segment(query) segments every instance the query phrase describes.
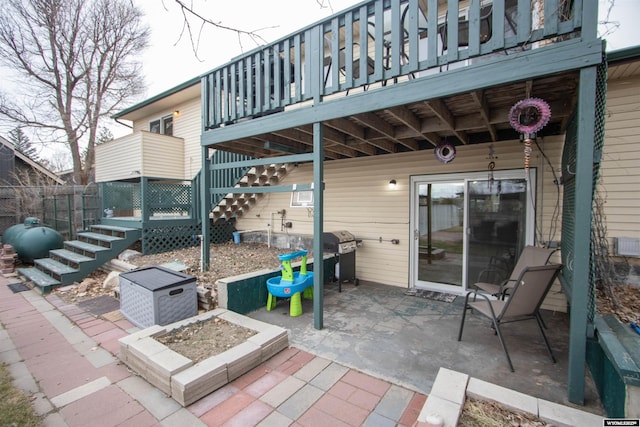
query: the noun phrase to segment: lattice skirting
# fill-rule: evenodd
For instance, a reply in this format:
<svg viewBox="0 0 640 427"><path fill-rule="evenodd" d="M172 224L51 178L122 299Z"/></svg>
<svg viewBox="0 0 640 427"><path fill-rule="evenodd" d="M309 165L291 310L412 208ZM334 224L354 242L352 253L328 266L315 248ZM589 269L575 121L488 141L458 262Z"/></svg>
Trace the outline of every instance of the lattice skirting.
<svg viewBox="0 0 640 427"><path fill-rule="evenodd" d="M142 251L145 255L150 254L161 253L195 246L199 245L199 241L198 236L201 232L201 227L198 223L197 225L174 226L160 227L151 227L143 228L142 233ZM226 242L233 239L233 231L235 231L235 219L225 220L221 219L212 224L210 235L210 241L217 244Z"/></svg>

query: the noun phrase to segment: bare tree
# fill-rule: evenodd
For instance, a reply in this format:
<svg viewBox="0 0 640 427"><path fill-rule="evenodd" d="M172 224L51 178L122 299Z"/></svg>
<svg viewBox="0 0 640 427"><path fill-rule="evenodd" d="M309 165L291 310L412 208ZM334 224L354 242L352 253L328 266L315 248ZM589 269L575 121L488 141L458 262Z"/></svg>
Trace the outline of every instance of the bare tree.
<svg viewBox="0 0 640 427"><path fill-rule="evenodd" d="M606 14L604 19L600 20L599 23L600 37L605 38L619 29L620 23L616 21L612 21L610 18L612 10L615 6L615 0L605 0L599 5L606 8Z"/></svg>
<svg viewBox="0 0 640 427"><path fill-rule="evenodd" d="M51 196L55 194L57 183L51 178L38 170L30 168L21 168L13 172L14 183L16 184L7 189L14 194L14 198L13 203L5 207L9 210L13 210L16 217L21 221L30 216L42 217L43 213L43 199Z"/></svg>
<svg viewBox="0 0 640 427"><path fill-rule="evenodd" d="M70 154L68 150L57 149L52 151L48 154L46 159L41 159L40 162L43 166L47 167L48 169L58 173L64 171L68 171L72 165L71 158Z"/></svg>
<svg viewBox="0 0 640 427"><path fill-rule="evenodd" d="M272 26L250 30L227 25L201 12L197 4L204 0L173 0L178 7L182 16L182 30L177 40L181 40L184 36L188 37L193 53L197 58L201 39L205 26L213 27L224 31L228 31L236 34L239 46L244 50L243 41L243 37L248 39L257 46L264 44L267 42L259 33L263 30L274 27ZM330 0L314 0L320 9L329 8L333 14L333 7Z"/></svg>
<svg viewBox="0 0 640 427"><path fill-rule="evenodd" d="M148 45L149 29L142 22L143 14L129 0L5 0L0 11L0 62L14 72L16 77L11 93L0 92L0 117L20 125L38 129L45 138L68 144L73 164L75 182L87 184L94 166L95 146L100 120L121 108L124 101L141 93L144 87L140 63L135 60Z"/></svg>

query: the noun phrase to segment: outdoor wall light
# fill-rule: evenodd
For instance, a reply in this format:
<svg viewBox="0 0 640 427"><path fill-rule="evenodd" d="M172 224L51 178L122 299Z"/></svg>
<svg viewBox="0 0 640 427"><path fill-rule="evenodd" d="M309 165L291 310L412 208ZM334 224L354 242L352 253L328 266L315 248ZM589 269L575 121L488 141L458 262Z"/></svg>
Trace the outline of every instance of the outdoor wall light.
<svg viewBox="0 0 640 427"><path fill-rule="evenodd" d="M180 115L180 111L179 110L175 110L173 113L174 118L175 117L178 117Z"/></svg>
<svg viewBox="0 0 640 427"><path fill-rule="evenodd" d="M396 188L397 182L395 179L391 179L393 180L390 180L388 185L390 190L394 190Z"/></svg>

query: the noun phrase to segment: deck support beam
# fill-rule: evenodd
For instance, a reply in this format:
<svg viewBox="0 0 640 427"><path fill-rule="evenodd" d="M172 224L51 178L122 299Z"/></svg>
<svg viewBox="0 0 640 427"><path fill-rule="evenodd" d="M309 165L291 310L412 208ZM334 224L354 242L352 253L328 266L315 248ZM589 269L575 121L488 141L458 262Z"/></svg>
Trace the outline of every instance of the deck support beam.
<svg viewBox="0 0 640 427"><path fill-rule="evenodd" d="M209 218L211 199L210 189L212 185L211 178L209 152L207 147L203 145L201 154L202 160L201 176L200 185L200 191L201 225L201 271L209 271L210 265L210 234L211 226Z"/></svg>
<svg viewBox="0 0 640 427"><path fill-rule="evenodd" d="M323 128L322 123L316 121L313 125L314 156L313 167L313 179L314 185L313 189L314 201L313 217L314 221L313 227L314 233L313 245L314 265L314 293L313 297L314 311L314 327L319 330L323 328L323 318L324 310L323 306L324 284L323 234L323 202L324 180L324 165Z"/></svg>
<svg viewBox="0 0 640 427"><path fill-rule="evenodd" d="M574 250L572 270L573 274L572 290L570 298L570 327L569 350L568 383L568 398L571 403L584 404L587 329L588 325L590 285L590 243L594 177L593 173L594 165L596 85L597 81L597 67L589 67L580 70L579 99L577 107L578 126L577 133L575 188L575 212L581 212L575 217L572 246Z"/></svg>

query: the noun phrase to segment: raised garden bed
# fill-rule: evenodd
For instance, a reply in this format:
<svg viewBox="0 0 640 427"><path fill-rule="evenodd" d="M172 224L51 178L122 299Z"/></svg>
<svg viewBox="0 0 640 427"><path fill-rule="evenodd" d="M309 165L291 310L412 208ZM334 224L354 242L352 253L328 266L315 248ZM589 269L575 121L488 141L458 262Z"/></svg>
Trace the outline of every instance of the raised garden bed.
<svg viewBox="0 0 640 427"><path fill-rule="evenodd" d="M197 316L165 326L155 325L120 339L120 359L134 371L182 405L187 406L237 378L270 358L288 346L288 333L286 329L249 318L225 309L216 309ZM228 350L196 363L171 349L154 338L170 333L186 324L208 320L215 317L242 327L256 331L256 334L248 338L242 343Z"/></svg>
<svg viewBox="0 0 640 427"><path fill-rule="evenodd" d="M597 315L595 324L596 334L595 338L587 340L587 359L589 367L603 405L608 416L618 418L640 418L640 337L627 326L620 322L617 317L608 313L603 316Z"/></svg>

